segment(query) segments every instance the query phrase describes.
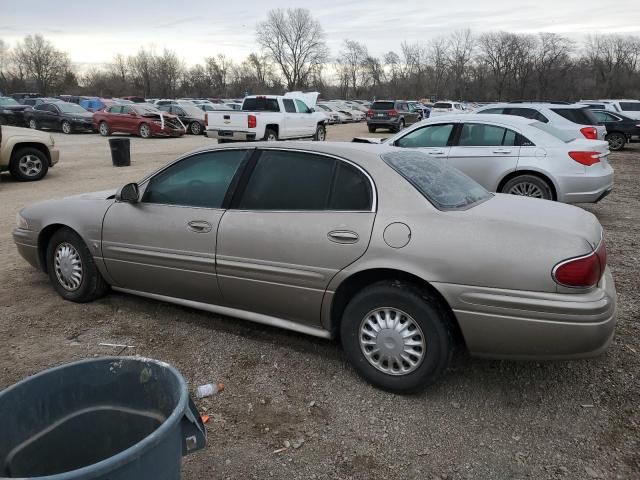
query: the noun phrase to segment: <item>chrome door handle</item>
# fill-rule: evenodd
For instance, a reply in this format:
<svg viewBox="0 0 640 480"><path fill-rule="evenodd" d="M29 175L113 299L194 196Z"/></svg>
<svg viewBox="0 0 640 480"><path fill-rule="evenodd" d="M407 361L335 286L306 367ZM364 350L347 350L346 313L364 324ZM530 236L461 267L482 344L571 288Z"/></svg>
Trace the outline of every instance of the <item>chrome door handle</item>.
<svg viewBox="0 0 640 480"><path fill-rule="evenodd" d="M359 236L357 233L350 231L339 230L335 230L328 233L327 235L330 240L337 243L355 243L359 240Z"/></svg>
<svg viewBox="0 0 640 480"><path fill-rule="evenodd" d="M190 230L197 233L207 233L211 231L212 230L212 226L209 222L203 221L193 220L195 221L189 221L187 225L189 230Z"/></svg>
<svg viewBox="0 0 640 480"><path fill-rule="evenodd" d="M508 154L512 152L511 150L503 149L497 149L492 151L494 152L492 153Z"/></svg>

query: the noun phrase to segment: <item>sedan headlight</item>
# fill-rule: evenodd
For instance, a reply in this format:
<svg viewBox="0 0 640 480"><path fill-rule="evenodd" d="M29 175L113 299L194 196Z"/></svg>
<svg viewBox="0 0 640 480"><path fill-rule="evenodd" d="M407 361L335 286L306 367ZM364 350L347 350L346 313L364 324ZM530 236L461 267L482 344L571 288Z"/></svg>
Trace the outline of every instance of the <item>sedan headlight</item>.
<svg viewBox="0 0 640 480"><path fill-rule="evenodd" d="M26 220L20 213L16 214L16 222L17 226L19 229L28 230L30 229L27 220Z"/></svg>

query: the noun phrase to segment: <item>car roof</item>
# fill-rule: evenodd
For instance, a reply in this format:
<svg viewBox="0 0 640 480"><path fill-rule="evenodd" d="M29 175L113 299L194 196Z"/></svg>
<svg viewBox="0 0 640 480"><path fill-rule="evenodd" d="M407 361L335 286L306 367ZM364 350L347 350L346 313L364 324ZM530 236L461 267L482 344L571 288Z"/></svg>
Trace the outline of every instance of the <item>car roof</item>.
<svg viewBox="0 0 640 480"><path fill-rule="evenodd" d="M537 122L537 119L531 119L514 115L496 114L465 113L463 114L453 114L434 116L419 122L421 124L427 124L438 123L444 120L446 121L467 122L475 121L482 122L493 122L516 126L521 125L529 125Z"/></svg>
<svg viewBox="0 0 640 480"><path fill-rule="evenodd" d="M498 103L494 103L485 105L479 108L483 109L496 108L529 108L534 107L555 108L562 108L579 109L586 108L586 105L572 104L563 104L543 102L519 103L502 102Z"/></svg>

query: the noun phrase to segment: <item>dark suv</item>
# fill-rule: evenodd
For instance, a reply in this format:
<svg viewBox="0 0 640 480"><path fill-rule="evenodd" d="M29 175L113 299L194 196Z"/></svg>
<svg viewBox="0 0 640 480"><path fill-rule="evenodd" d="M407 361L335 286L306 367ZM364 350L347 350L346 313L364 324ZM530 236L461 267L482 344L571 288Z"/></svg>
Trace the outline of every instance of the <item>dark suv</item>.
<svg viewBox="0 0 640 480"><path fill-rule="evenodd" d="M377 128L385 128L395 132L402 130L406 126L418 122L421 118L421 112L415 109L406 101L381 100L379 101L374 101L367 113L367 125L370 133L375 133Z"/></svg>

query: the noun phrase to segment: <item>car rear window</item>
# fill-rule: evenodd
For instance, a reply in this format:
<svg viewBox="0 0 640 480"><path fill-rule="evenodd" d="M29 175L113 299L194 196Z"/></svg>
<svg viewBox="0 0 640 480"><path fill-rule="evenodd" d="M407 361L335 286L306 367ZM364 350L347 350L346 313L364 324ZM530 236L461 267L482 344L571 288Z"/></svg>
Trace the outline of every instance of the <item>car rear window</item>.
<svg viewBox="0 0 640 480"><path fill-rule="evenodd" d="M277 99L273 98L258 97L256 98L249 98L245 99L241 110L248 111L262 111L279 112L280 110L279 105Z"/></svg>
<svg viewBox="0 0 640 480"><path fill-rule="evenodd" d="M395 103L393 102L387 101L389 102L375 102L371 105L372 110L390 110L394 109Z"/></svg>
<svg viewBox="0 0 640 480"><path fill-rule="evenodd" d="M620 102L620 108L624 111L640 111L640 102Z"/></svg>
<svg viewBox="0 0 640 480"><path fill-rule="evenodd" d="M452 108L452 103L438 102L434 104L433 108L446 108L448 109Z"/></svg>
<svg viewBox="0 0 640 480"><path fill-rule="evenodd" d="M382 160L403 177L431 203L440 210L465 210L492 197L492 195L479 184L458 170L443 163L417 150L405 150L397 152L390 152L382 155Z"/></svg>
<svg viewBox="0 0 640 480"><path fill-rule="evenodd" d="M597 119L596 119L588 108L552 108L551 110L555 113L572 122L577 124L584 125L597 125L598 123Z"/></svg>

